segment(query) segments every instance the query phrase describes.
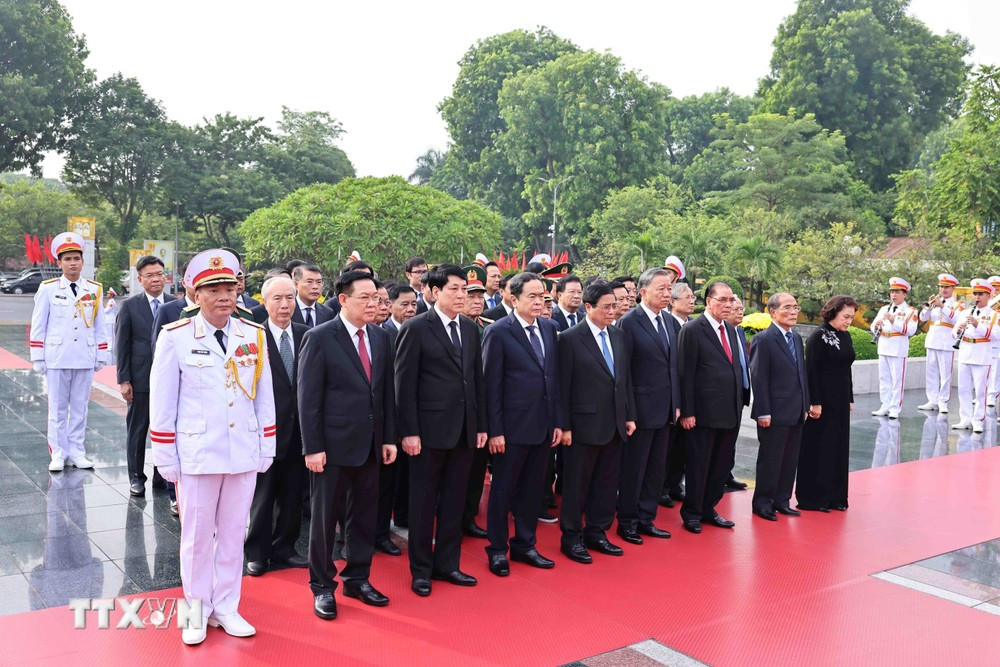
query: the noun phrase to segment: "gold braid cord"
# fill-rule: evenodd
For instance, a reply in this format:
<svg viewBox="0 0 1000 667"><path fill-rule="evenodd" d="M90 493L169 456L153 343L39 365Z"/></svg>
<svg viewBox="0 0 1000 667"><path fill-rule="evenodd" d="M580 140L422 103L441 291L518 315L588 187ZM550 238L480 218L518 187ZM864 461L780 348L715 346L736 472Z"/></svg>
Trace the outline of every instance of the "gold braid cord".
<svg viewBox="0 0 1000 667"><path fill-rule="evenodd" d="M89 321L85 311L86 310L85 302L78 300L75 303L76 308L79 312L87 328L92 328L96 316L98 300L86 302L87 303L92 303L91 314Z"/></svg>
<svg viewBox="0 0 1000 667"><path fill-rule="evenodd" d="M265 336L263 329L257 329L257 345L258 351L256 359L253 382L249 392L243 386L239 378L239 373L234 359L230 357L227 368L230 377L234 380L236 384L251 401L255 399L257 386L259 380L262 374L264 362Z"/></svg>

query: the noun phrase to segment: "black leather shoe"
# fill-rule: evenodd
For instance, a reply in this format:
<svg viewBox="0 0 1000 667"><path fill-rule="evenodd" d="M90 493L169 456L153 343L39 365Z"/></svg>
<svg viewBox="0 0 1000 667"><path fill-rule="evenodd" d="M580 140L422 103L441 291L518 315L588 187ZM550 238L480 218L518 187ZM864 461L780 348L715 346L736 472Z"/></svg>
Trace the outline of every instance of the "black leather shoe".
<svg viewBox="0 0 1000 667"><path fill-rule="evenodd" d="M333 593L324 593L314 597L314 613L319 617L325 620L334 620L337 616L337 608Z"/></svg>
<svg viewBox="0 0 1000 667"><path fill-rule="evenodd" d="M296 553L286 559L282 559L278 560L272 559L274 563L290 568L308 568L308 559Z"/></svg>
<svg viewBox="0 0 1000 667"><path fill-rule="evenodd" d="M469 524L463 527L463 534L470 537L483 539L487 539L487 532L473 521Z"/></svg>
<svg viewBox="0 0 1000 667"><path fill-rule="evenodd" d="M669 496L674 501L683 503L687 497L683 491L679 493L670 493Z"/></svg>
<svg viewBox="0 0 1000 667"><path fill-rule="evenodd" d="M796 509L803 511L816 511L825 513L829 513L831 510L830 506L824 505L816 506L812 507L799 504Z"/></svg>
<svg viewBox="0 0 1000 667"><path fill-rule="evenodd" d="M624 528L619 526L616 533L624 540L629 543L639 545L643 544L643 539L634 528Z"/></svg>
<svg viewBox="0 0 1000 667"><path fill-rule="evenodd" d="M167 489L167 483L154 467L154 474L152 482L152 489Z"/></svg>
<svg viewBox="0 0 1000 667"><path fill-rule="evenodd" d="M776 514L774 512L770 512L753 509L753 514L759 517L769 521L778 521Z"/></svg>
<svg viewBox="0 0 1000 667"><path fill-rule="evenodd" d="M774 510L776 512L788 516L801 516L801 512L798 511L789 507L775 507Z"/></svg>
<svg viewBox="0 0 1000 667"><path fill-rule="evenodd" d="M247 574L255 577L263 575L267 570L267 561L248 561L246 567Z"/></svg>
<svg viewBox="0 0 1000 667"><path fill-rule="evenodd" d="M745 490L748 488L748 484L743 482L738 481L734 479L730 479L725 482L725 488L735 490Z"/></svg>
<svg viewBox="0 0 1000 667"><path fill-rule="evenodd" d="M401 550L391 539L387 538L376 542L375 547L376 550L391 556L399 556L403 553Z"/></svg>
<svg viewBox="0 0 1000 667"><path fill-rule="evenodd" d="M734 527L735 523L721 516L717 515L715 517L709 518L704 519L703 522L717 527L730 529Z"/></svg>
<svg viewBox="0 0 1000 667"><path fill-rule="evenodd" d="M490 572L497 576L504 577L508 576L510 571L507 557L502 554L494 554L489 556L489 568Z"/></svg>
<svg viewBox="0 0 1000 667"><path fill-rule="evenodd" d="M547 509L557 509L558 507L558 503L553 499L546 501L546 505Z"/></svg>
<svg viewBox="0 0 1000 667"><path fill-rule="evenodd" d="M569 559L582 564L591 564L593 561L592 557L583 544L575 543L570 548L561 547L561 550Z"/></svg>
<svg viewBox="0 0 1000 667"><path fill-rule="evenodd" d="M639 524L637 528L637 532L643 535L663 539L670 538L670 534L668 531L660 529L651 523L649 524Z"/></svg>
<svg viewBox="0 0 1000 667"><path fill-rule="evenodd" d="M845 511L848 509L848 505L845 503L835 503L831 504L830 508L834 510L841 511Z"/></svg>
<svg viewBox="0 0 1000 667"><path fill-rule="evenodd" d="M624 553L623 549L619 546L609 542L606 538L601 540L593 540L585 541L585 545L587 549L596 551L603 554L614 556L622 556Z"/></svg>
<svg viewBox="0 0 1000 667"><path fill-rule="evenodd" d="M537 568L544 569L550 569L554 567L554 561L541 556L534 548L532 550L522 553L511 552L510 559L517 562L522 562Z"/></svg>
<svg viewBox="0 0 1000 667"><path fill-rule="evenodd" d="M172 515L179 518L179 511L178 504L176 500L170 500L170 506L169 510Z"/></svg>
<svg viewBox="0 0 1000 667"><path fill-rule="evenodd" d="M659 499L659 505L663 507L669 508L673 508L675 505L675 501L668 495L662 495Z"/></svg>
<svg viewBox="0 0 1000 667"><path fill-rule="evenodd" d="M411 590L419 596L426 597L431 594L431 581L428 579L420 578L416 578L412 580Z"/></svg>
<svg viewBox="0 0 1000 667"><path fill-rule="evenodd" d="M364 604L377 607L383 607L389 605L389 598L377 590L369 582L365 581L360 584L352 584L344 583L344 596L361 600Z"/></svg>
<svg viewBox="0 0 1000 667"><path fill-rule="evenodd" d="M446 573L442 572L433 572L431 576L432 580L437 580L446 581L455 585L462 586L474 586L478 583L476 578L458 570Z"/></svg>
<svg viewBox="0 0 1000 667"><path fill-rule="evenodd" d="M701 533L702 529L702 525L701 521L695 520L688 520L683 523L684 529L692 533L697 534Z"/></svg>
<svg viewBox="0 0 1000 667"><path fill-rule="evenodd" d="M133 496L145 496L145 485L140 481L136 479L131 481L130 488L130 494Z"/></svg>

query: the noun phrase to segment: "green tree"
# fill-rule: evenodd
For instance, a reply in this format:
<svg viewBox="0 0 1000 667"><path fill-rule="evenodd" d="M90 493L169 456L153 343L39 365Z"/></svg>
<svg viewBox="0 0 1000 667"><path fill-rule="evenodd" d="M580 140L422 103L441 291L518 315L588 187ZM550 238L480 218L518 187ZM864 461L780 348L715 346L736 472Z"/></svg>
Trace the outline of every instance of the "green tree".
<svg viewBox="0 0 1000 667"><path fill-rule="evenodd" d="M0 0L0 172L30 168L37 176L44 151L61 149L70 123L82 108L81 94L93 81L93 73L83 65L88 53L84 38L75 34L68 14L57 0Z"/></svg>
<svg viewBox="0 0 1000 667"><path fill-rule="evenodd" d="M478 252L492 253L499 246L501 218L473 201L460 201L436 189L411 185L400 177L376 178L347 178L336 185L315 185L300 189L273 205L256 211L243 222L240 228L248 254L262 261L280 262L292 257L307 258L315 261L329 273L339 273L343 259L355 249L384 276L401 276L406 260L415 253L432 263L468 261Z"/></svg>
<svg viewBox="0 0 1000 667"><path fill-rule="evenodd" d="M796 11L783 22L775 39L770 74L761 81L758 93L763 99L762 111L783 113L792 107L814 113L822 126L843 132L859 176L876 190L890 187L889 175L910 165L927 134L960 109L962 88L968 68L963 59L972 51L968 41L955 34L935 35L921 21L905 13L910 0L799 0Z"/></svg>
<svg viewBox="0 0 1000 667"><path fill-rule="evenodd" d="M314 183L334 184L345 178L355 176L355 168L345 152L334 143L344 134L342 124L328 113L320 111L301 112L282 106L282 119L277 123L278 135L261 134L259 139L267 145L259 161L280 181L284 194ZM255 131L263 126L258 122ZM259 157L254 154L254 163Z"/></svg>
<svg viewBox="0 0 1000 667"><path fill-rule="evenodd" d="M24 259L24 234L36 234L43 240L48 233L54 235L66 230L68 216L96 215L96 211L86 206L76 197L65 189L57 190L40 181L22 179L0 188L0 267L10 260Z"/></svg>
<svg viewBox="0 0 1000 667"><path fill-rule="evenodd" d="M417 158L415 170L409 175L408 181L416 185L429 185L436 171L443 166L445 155L443 152L430 148Z"/></svg>
<svg viewBox="0 0 1000 667"><path fill-rule="evenodd" d="M158 181L167 152L169 139L168 123L161 105L146 95L136 79L116 74L99 83L88 96L84 110L73 125L73 137L66 142L67 157L64 169L64 178L81 198L88 203L107 202L116 217L109 227L113 235L126 242L134 238L136 227L141 216L154 202L157 192Z"/></svg>
<svg viewBox="0 0 1000 667"><path fill-rule="evenodd" d="M732 266L748 281L747 296L754 300L756 307L763 307L763 291L766 284L772 281L781 264L781 249L778 245L771 242L763 235L759 235L737 240L730 251L730 259Z"/></svg>
<svg viewBox="0 0 1000 667"><path fill-rule="evenodd" d="M527 210L527 204L521 197L522 183L506 157L496 146L496 137L507 128L497 102L499 93L506 79L524 70L577 50L573 44L557 36L545 27L540 27L535 31L515 30L480 40L465 53L459 62L460 70L451 95L441 102L439 109L447 125L451 141L448 160L453 163L452 172L461 178L462 188L475 198L482 200L508 218L519 218Z"/></svg>
<svg viewBox="0 0 1000 667"><path fill-rule="evenodd" d="M773 281L800 299L811 299L823 304L830 297L837 294L848 294L863 302L872 301L885 291L875 272L875 264L871 258L883 247L885 237L871 237L860 233L853 223L835 223L825 230L811 229L803 231L800 236L786 247L778 274Z"/></svg>
<svg viewBox="0 0 1000 667"><path fill-rule="evenodd" d="M669 129L667 147L670 163L682 169L690 165L694 158L711 144L716 126L714 117L725 112L738 123L745 122L753 112L756 105L755 99L734 94L727 87L708 93L668 99L667 106Z"/></svg>

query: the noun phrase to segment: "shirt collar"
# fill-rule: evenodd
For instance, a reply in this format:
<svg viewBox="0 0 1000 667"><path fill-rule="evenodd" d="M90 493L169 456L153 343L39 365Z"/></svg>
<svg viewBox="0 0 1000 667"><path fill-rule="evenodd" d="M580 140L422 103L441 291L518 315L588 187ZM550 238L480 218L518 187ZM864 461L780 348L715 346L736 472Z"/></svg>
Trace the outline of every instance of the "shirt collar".
<svg viewBox="0 0 1000 667"><path fill-rule="evenodd" d="M204 323L206 330L209 335L214 337L215 330L220 330L213 325L199 313L198 317L200 317ZM230 325L232 318L227 318L225 325L221 329L226 337L229 337L231 328Z"/></svg>
<svg viewBox="0 0 1000 667"><path fill-rule="evenodd" d="M791 331L791 329L786 329L780 325L775 321L772 321L772 325L779 329L783 337L784 336Z"/></svg>
<svg viewBox="0 0 1000 667"><path fill-rule="evenodd" d="M655 327L657 315L652 310L647 307L645 303L640 303L639 306L646 314ZM662 316L663 312L661 309L659 316Z"/></svg>
<svg viewBox="0 0 1000 667"><path fill-rule="evenodd" d="M184 298L185 302L188 308L189 307L196 305L196 304L189 299L185 293Z"/></svg>
<svg viewBox="0 0 1000 667"><path fill-rule="evenodd" d="M294 334L290 322L285 329L282 329L269 318L268 317L267 324L269 329L276 342L280 342L280 339L283 332L287 332L289 337L290 341L294 343Z"/></svg>
<svg viewBox="0 0 1000 667"><path fill-rule="evenodd" d="M316 305L317 307L318 302L315 302L311 305L307 305L300 299L297 294L295 298L298 306L301 311L307 308L311 308L315 311Z"/></svg>
<svg viewBox="0 0 1000 667"><path fill-rule="evenodd" d="M532 324L530 324L519 315L516 310L512 313L522 328L526 329L530 326L534 326L540 330L537 320Z"/></svg>
<svg viewBox="0 0 1000 667"><path fill-rule="evenodd" d="M359 330L363 331L366 339L368 336L367 327L361 328L356 326L347 319L344 315L342 310L339 316L341 320L347 329L350 336L352 340L355 339Z"/></svg>
<svg viewBox="0 0 1000 667"><path fill-rule="evenodd" d="M153 301L158 301L162 304L164 300L162 291L159 296L155 297L144 291L144 293L149 303Z"/></svg>
<svg viewBox="0 0 1000 667"><path fill-rule="evenodd" d="M446 331L450 334L449 326L452 321L458 323L460 315L456 315L455 319L450 319L445 316L441 310L435 308L434 311L440 319Z"/></svg>
<svg viewBox="0 0 1000 667"><path fill-rule="evenodd" d="M593 323L589 317L584 316L584 320L587 324L595 337L598 338L602 332L607 330L607 327L603 330L598 327Z"/></svg>
<svg viewBox="0 0 1000 667"><path fill-rule="evenodd" d="M722 322L715 320L715 318L711 316L707 310L702 314L707 320L711 326L712 329L717 332Z"/></svg>
<svg viewBox="0 0 1000 667"><path fill-rule="evenodd" d="M397 329L399 329L402 325L402 323L396 320L395 319L394 317L390 315L390 319L391 321L393 326Z"/></svg>

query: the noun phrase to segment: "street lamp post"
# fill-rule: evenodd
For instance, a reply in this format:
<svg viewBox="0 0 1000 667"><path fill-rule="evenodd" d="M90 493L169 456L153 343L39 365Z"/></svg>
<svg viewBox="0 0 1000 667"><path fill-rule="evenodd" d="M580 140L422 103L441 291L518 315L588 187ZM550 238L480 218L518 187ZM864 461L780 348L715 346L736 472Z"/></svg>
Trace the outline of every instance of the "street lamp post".
<svg viewBox="0 0 1000 667"><path fill-rule="evenodd" d="M553 191L553 204L551 232L551 257L556 257L556 233L557 215L558 193L559 186L573 177L569 176L556 180L536 176L537 180L547 183L552 183Z"/></svg>

